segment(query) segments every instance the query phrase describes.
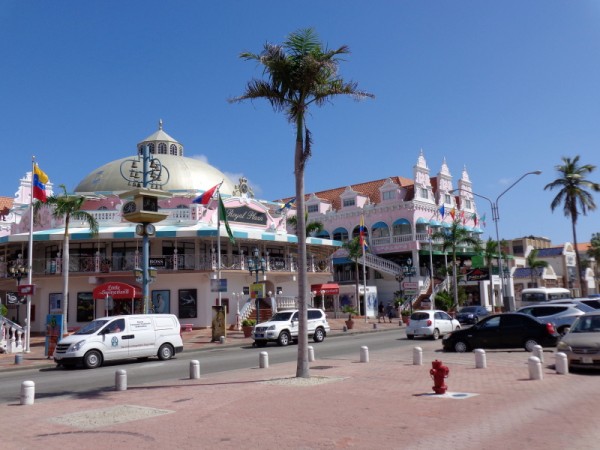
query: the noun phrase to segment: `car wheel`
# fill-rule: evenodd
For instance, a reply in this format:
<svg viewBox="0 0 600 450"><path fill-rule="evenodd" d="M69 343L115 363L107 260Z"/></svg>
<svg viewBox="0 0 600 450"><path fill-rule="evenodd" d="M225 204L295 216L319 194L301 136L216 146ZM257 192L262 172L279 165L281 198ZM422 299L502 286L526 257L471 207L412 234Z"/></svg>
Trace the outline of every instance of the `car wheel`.
<svg viewBox="0 0 600 450"><path fill-rule="evenodd" d="M457 331L461 329L460 325L457 325L455 329L455 331Z"/></svg>
<svg viewBox="0 0 600 450"><path fill-rule="evenodd" d="M433 330L432 337L431 335L432 340L436 340L439 339L440 335L440 333L438 329L437 328Z"/></svg>
<svg viewBox="0 0 600 450"><path fill-rule="evenodd" d="M467 351L469 348L467 344L463 341L457 341L454 345L454 350L459 353L463 353Z"/></svg>
<svg viewBox="0 0 600 450"><path fill-rule="evenodd" d="M265 347L267 345L267 341L261 340L257 340L256 342L255 340L255 345L258 347Z"/></svg>
<svg viewBox="0 0 600 450"><path fill-rule="evenodd" d="M290 342L290 336L288 332L286 331L282 331L279 336L277 342L279 346L287 346Z"/></svg>
<svg viewBox="0 0 600 450"><path fill-rule="evenodd" d="M535 346L539 344L538 343L535 339L527 339L524 344L524 346L525 350L529 352L533 352Z"/></svg>
<svg viewBox="0 0 600 450"><path fill-rule="evenodd" d="M314 342L319 343L323 341L325 337L325 333L324 329L319 327L315 331L313 337Z"/></svg>
<svg viewBox="0 0 600 450"><path fill-rule="evenodd" d="M95 350L91 350L85 354L83 362L86 369L94 369L102 365L102 356L100 352Z"/></svg>
<svg viewBox="0 0 600 450"><path fill-rule="evenodd" d="M172 358L174 354L173 347L168 344L164 344L159 348L158 353L158 358L163 361L168 360Z"/></svg>
<svg viewBox="0 0 600 450"><path fill-rule="evenodd" d="M407 335L407 339L409 340L413 340L414 339L414 335Z"/></svg>

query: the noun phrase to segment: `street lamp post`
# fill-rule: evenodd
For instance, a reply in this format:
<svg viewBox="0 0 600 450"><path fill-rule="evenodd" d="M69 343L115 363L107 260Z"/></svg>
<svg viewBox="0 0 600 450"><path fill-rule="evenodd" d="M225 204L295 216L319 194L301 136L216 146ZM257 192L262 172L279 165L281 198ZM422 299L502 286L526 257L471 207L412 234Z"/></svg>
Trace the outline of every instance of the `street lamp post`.
<svg viewBox="0 0 600 450"><path fill-rule="evenodd" d="M259 272L265 273L266 267L266 263L265 259L260 256L259 248L255 248L253 251L253 256L248 258L248 269L251 275L255 272L255 284L259 283L258 276ZM258 324L260 321L260 296L256 300L256 323Z"/></svg>
<svg viewBox="0 0 600 450"><path fill-rule="evenodd" d="M404 277L408 277L409 279L409 284L412 280L412 275L413 277L416 273L416 269L412 264L412 260L413 259L409 258L406 261L406 265L402 266L403 273ZM413 310L412 299L410 301L410 309L411 315Z"/></svg>
<svg viewBox="0 0 600 450"><path fill-rule="evenodd" d="M495 224L495 228L497 247L498 270L500 278L500 296L502 297L505 310L510 311L515 310L514 298L506 294L505 289L504 277L500 244L499 228L498 224L499 220L499 210L498 205L499 199L524 178L529 175L539 175L543 172L536 170L524 174L496 197L495 201L493 201L487 197L470 191L466 191L460 188L450 191L450 193L457 191L462 191L469 192L473 195L480 197L488 201L490 204L492 212L492 219ZM491 281L491 273L490 275L490 283Z"/></svg>
<svg viewBox="0 0 600 450"><path fill-rule="evenodd" d="M12 264L9 268L9 273L12 278L16 280L17 284L17 291L19 290L20 282L22 278L28 274L28 268L22 262L22 255L19 254L16 262ZM17 321L19 321L19 306L17 306ZM27 340L26 347L29 347L28 341ZM20 304L20 300L17 304L18 305ZM19 295L17 292L17 299ZM26 325L29 326L29 323Z"/></svg>
<svg viewBox="0 0 600 450"><path fill-rule="evenodd" d="M325 305L324 300L325 290L320 290L321 298L321 304L322 302L321 307L324 311L325 309Z"/></svg>

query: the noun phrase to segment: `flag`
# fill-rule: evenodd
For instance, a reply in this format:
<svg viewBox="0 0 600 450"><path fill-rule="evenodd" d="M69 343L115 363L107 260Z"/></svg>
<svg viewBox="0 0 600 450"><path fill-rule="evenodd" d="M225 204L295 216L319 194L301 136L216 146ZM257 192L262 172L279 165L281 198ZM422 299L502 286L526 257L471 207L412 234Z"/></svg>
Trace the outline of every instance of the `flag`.
<svg viewBox="0 0 600 450"><path fill-rule="evenodd" d="M294 197L286 203L280 208L276 210L277 213L281 213L293 207L295 207L295 202L296 198Z"/></svg>
<svg viewBox="0 0 600 450"><path fill-rule="evenodd" d="M455 220L456 208L455 210L454 206L450 212L450 214L453 220Z"/></svg>
<svg viewBox="0 0 600 450"><path fill-rule="evenodd" d="M218 193L218 218L219 220L224 222L225 227L230 240L232 244L235 243L235 238L234 240L233 234L229 226L227 218L227 214L226 209L223 203L220 193Z"/></svg>
<svg viewBox="0 0 600 450"><path fill-rule="evenodd" d="M473 214L471 217L472 221L473 219L474 225L476 228L477 226L478 220L477 215L478 214L474 213Z"/></svg>
<svg viewBox="0 0 600 450"><path fill-rule="evenodd" d="M364 253L364 251L369 248L368 247L365 236L366 232L366 228L364 224L364 215L361 215L360 223L359 228L359 241Z"/></svg>
<svg viewBox="0 0 600 450"><path fill-rule="evenodd" d="M44 203L47 201L46 188L45 186L49 179L47 175L41 170L37 164L34 164L33 180L33 184L32 197Z"/></svg>
<svg viewBox="0 0 600 450"><path fill-rule="evenodd" d="M193 200L192 203L197 204L206 205L209 203L213 196L216 190L222 183L222 182L214 186Z"/></svg>
<svg viewBox="0 0 600 450"><path fill-rule="evenodd" d="M465 214L464 210L460 212L460 217L462 220L463 225L466 225L466 221Z"/></svg>
<svg viewBox="0 0 600 450"><path fill-rule="evenodd" d="M484 227L486 226L486 214L484 214L480 219L481 222Z"/></svg>
<svg viewBox="0 0 600 450"><path fill-rule="evenodd" d="M445 212L445 208L443 204L439 209L439 213L440 213L442 219L444 218Z"/></svg>

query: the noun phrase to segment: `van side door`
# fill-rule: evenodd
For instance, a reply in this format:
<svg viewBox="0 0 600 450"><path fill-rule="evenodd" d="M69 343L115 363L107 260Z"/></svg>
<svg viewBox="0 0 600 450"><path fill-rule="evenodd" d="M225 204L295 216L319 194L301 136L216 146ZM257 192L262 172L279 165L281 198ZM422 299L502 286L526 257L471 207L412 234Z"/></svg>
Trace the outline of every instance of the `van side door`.
<svg viewBox="0 0 600 450"><path fill-rule="evenodd" d="M129 355L131 357L145 357L154 356L158 353L158 349L155 348L156 336L153 319L149 316L131 316L133 317L127 317L129 336L130 334Z"/></svg>

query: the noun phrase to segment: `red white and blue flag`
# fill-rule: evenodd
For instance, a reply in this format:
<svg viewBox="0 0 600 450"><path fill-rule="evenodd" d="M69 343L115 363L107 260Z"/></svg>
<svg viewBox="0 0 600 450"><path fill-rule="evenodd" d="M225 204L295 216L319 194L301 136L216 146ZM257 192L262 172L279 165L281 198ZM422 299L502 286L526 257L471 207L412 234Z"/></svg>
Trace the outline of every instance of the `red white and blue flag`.
<svg viewBox="0 0 600 450"><path fill-rule="evenodd" d="M192 203L197 204L206 205L209 203L213 196L215 192L220 186L223 183L219 183L206 191L202 194L195 198L192 202Z"/></svg>

